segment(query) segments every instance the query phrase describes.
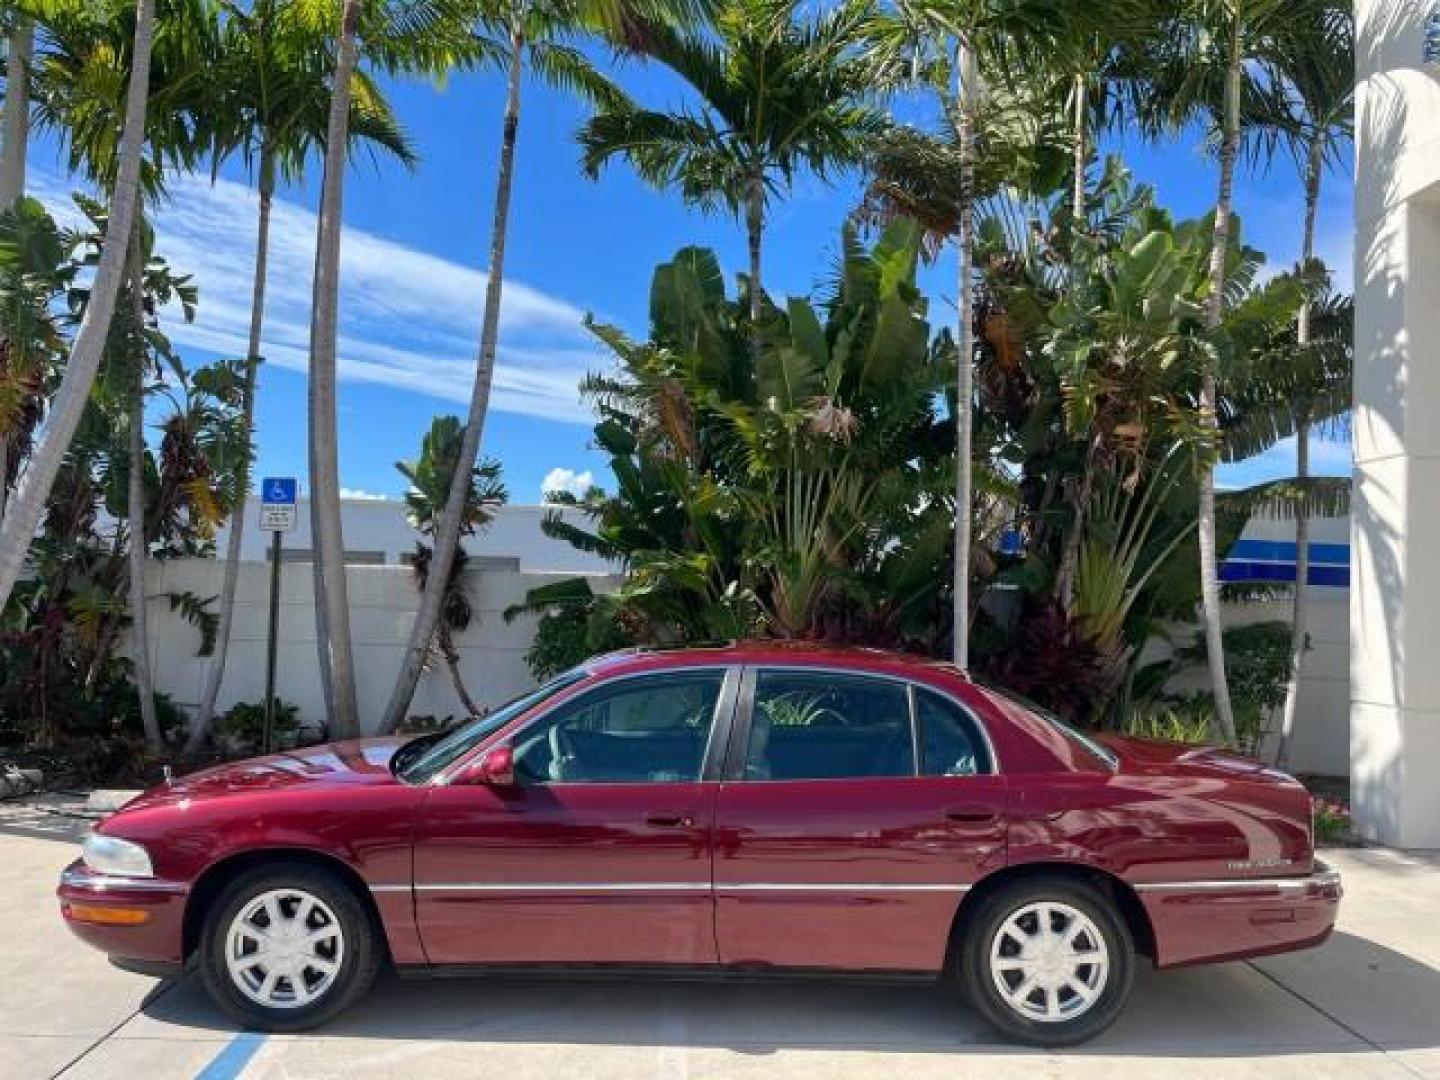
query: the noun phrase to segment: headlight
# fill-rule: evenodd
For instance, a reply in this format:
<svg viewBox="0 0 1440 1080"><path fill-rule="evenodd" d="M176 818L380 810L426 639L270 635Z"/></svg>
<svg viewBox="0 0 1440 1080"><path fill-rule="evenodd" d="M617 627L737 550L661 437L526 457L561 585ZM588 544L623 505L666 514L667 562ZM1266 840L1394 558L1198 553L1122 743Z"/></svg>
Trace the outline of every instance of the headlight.
<svg viewBox="0 0 1440 1080"><path fill-rule="evenodd" d="M154 875L151 859L143 847L131 841L92 832L84 840L82 846L82 858L87 867L99 873L129 877L148 878Z"/></svg>

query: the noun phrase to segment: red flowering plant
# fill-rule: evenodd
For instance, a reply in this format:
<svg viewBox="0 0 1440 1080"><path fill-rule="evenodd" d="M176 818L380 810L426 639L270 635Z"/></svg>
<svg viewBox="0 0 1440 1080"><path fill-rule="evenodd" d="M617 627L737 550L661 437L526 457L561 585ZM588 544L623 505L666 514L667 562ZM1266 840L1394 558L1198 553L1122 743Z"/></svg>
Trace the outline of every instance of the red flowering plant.
<svg viewBox="0 0 1440 1080"><path fill-rule="evenodd" d="M1314 832L1317 843L1328 843L1346 838L1350 834L1352 819L1349 804L1339 799L1320 796L1315 796L1313 800Z"/></svg>

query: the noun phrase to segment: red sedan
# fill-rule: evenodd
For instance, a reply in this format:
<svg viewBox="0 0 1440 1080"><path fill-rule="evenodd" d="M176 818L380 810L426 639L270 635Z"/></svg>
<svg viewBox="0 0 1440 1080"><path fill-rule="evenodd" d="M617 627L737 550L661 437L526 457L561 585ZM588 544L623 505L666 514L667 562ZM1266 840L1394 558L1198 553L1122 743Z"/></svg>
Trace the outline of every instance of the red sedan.
<svg viewBox="0 0 1440 1080"><path fill-rule="evenodd" d="M1337 875L1314 858L1310 798L1291 777L1220 751L1083 734L943 665L879 652L754 645L616 654L578 668L495 712L445 735L333 744L212 769L150 790L100 826L58 887L64 917L76 933L124 966L152 972L196 967L214 999L242 1024L281 1031L320 1025L362 995L382 963L416 974L576 968L728 975L846 972L959 979L974 1006L1009 1038L1050 1046L1081 1041L1106 1028L1125 1005L1137 954L1164 968L1314 947L1330 935L1342 890Z"/></svg>

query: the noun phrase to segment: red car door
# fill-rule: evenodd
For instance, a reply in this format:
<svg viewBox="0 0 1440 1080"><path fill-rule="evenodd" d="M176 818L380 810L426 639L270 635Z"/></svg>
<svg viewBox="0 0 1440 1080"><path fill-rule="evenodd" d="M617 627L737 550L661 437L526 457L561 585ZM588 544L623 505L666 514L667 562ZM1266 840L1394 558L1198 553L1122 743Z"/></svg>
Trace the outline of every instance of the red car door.
<svg viewBox="0 0 1440 1080"><path fill-rule="evenodd" d="M515 786L454 785L436 788L421 814L414 850L416 916L426 955L433 964L585 963L694 965L715 963L711 839L719 771L740 675L721 666L623 677L578 694L529 723L511 739L516 775Z"/></svg>
<svg viewBox="0 0 1440 1080"><path fill-rule="evenodd" d="M747 669L742 683L732 750L717 805L715 852L716 931L721 963L742 966L930 971L942 967L951 923L968 885L1005 862L1005 787L979 723L956 699L899 679L798 667Z"/></svg>

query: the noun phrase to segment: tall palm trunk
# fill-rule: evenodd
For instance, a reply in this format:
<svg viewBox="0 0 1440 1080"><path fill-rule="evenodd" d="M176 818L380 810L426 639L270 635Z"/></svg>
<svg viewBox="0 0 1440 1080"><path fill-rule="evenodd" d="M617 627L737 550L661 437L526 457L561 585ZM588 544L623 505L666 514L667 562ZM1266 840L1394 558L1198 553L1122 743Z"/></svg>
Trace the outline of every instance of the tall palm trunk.
<svg viewBox="0 0 1440 1080"><path fill-rule="evenodd" d="M28 18L17 15L8 40L8 53L6 67L6 90L0 138L0 211L8 209L24 193L29 131L29 77L33 46L33 25Z"/></svg>
<svg viewBox="0 0 1440 1080"><path fill-rule="evenodd" d="M323 592L316 597L317 613L323 610L325 638L331 696L329 730L338 739L360 734L351 639L339 487L337 391L338 282L342 223L343 186L352 77L357 61L357 28L360 0L343 0L341 28L328 122L323 182L318 229L311 328L309 406L310 413L312 542Z"/></svg>
<svg viewBox="0 0 1440 1080"><path fill-rule="evenodd" d="M208 734L225 671L232 628L250 481L257 376L262 343L268 262L269 232L275 182L275 164L273 151L268 144L261 146L259 177L259 208L245 383L242 392L242 416L244 456L238 467L237 502L231 514L214 657L209 667L204 693L187 741L186 750L192 753L199 749Z"/></svg>
<svg viewBox="0 0 1440 1080"><path fill-rule="evenodd" d="M970 43L963 35L957 39L955 51L957 123L961 160L961 193L957 261L957 304L958 308L956 426L956 470L953 587L952 643L954 663L964 669L968 664L969 604L969 573L971 545L972 488L973 306L972 273L973 247L974 120L978 82L976 58Z"/></svg>
<svg viewBox="0 0 1440 1080"><path fill-rule="evenodd" d="M144 421L147 366L146 360L142 220L137 213L130 256L129 284L136 353L136 371L130 417L127 499L129 580L128 589L131 618L131 650L143 729L147 746L152 753L163 751L163 741L156 712L149 647L146 578L148 543L144 479L145 465Z"/></svg>
<svg viewBox="0 0 1440 1080"><path fill-rule="evenodd" d="M750 179L746 207L746 225L750 283L750 315L752 340L759 342L759 323L763 309L762 254L764 216L764 177L757 174Z"/></svg>
<svg viewBox="0 0 1440 1080"><path fill-rule="evenodd" d="M1235 743L1236 732L1225 667L1222 615L1219 589L1213 453L1207 451L1200 471L1198 526L1202 611L1207 654L1215 706L1215 722L1218 736L1229 743ZM1229 62L1226 79L1218 197L1215 210L1210 270L1210 294L1207 299L1206 327L1216 331L1222 323L1235 164L1238 150L1242 66L1242 26L1238 12L1231 27ZM1205 360L1201 371L1200 422L1213 444L1218 444L1217 379L1213 364Z"/></svg>
<svg viewBox="0 0 1440 1080"><path fill-rule="evenodd" d="M1086 173L1088 162L1088 82L1085 74L1081 71L1073 76L1074 111L1073 116L1073 139L1072 234L1077 237L1084 231L1086 224Z"/></svg>
<svg viewBox="0 0 1440 1080"><path fill-rule="evenodd" d="M1088 84L1084 73L1076 73L1072 78L1072 166L1073 172L1071 205L1072 223L1071 256L1070 260L1072 289L1077 284L1080 272L1079 241L1086 228L1086 171L1088 159L1087 108ZM1087 442L1081 477L1073 502L1073 513L1069 530L1065 535L1055 578L1053 596L1067 612L1073 604L1074 585L1084 534L1085 514L1093 494L1094 460L1098 440L1093 438Z"/></svg>
<svg viewBox="0 0 1440 1080"><path fill-rule="evenodd" d="M1308 646L1309 516L1302 504L1296 515L1296 579L1294 589L1290 670L1280 734L1275 753L1275 764L1282 769L1288 766L1297 717L1299 693L1304 659ZM1308 265L1313 256L1315 227L1323 168L1324 141L1321 133L1312 136L1307 163L1305 197L1305 214L1301 258L1302 267ZM1296 426L1297 452L1297 475L1302 491L1309 476L1309 414L1302 408ZM1311 342L1311 302L1307 299L1302 305L1297 318L1297 343L1302 352Z"/></svg>
<svg viewBox="0 0 1440 1080"><path fill-rule="evenodd" d="M137 0L135 35L115 187L110 206L109 221L85 314L73 341L63 378L52 402L49 421L10 502L0 533L0 609L7 603L19 574L55 479L83 413L101 359L123 276L136 212L154 21L154 0Z"/></svg>
<svg viewBox="0 0 1440 1080"><path fill-rule="evenodd" d="M9 37L6 70L6 92L3 113L0 123L0 212L7 210L24 194L29 128L29 83L30 63L33 50L33 25L28 18L17 15ZM3 520L9 489L9 465L10 441L8 433L0 433L0 520Z"/></svg>
<svg viewBox="0 0 1440 1080"><path fill-rule="evenodd" d="M492 228L492 237L480 345L469 408L447 498L436 529L430 570L383 722L383 731L394 731L405 717L437 629L446 587L458 548L465 510L473 482L473 472L482 437L493 380L503 286L504 263L520 110L525 40L518 18L512 25L507 78L507 90Z"/></svg>

